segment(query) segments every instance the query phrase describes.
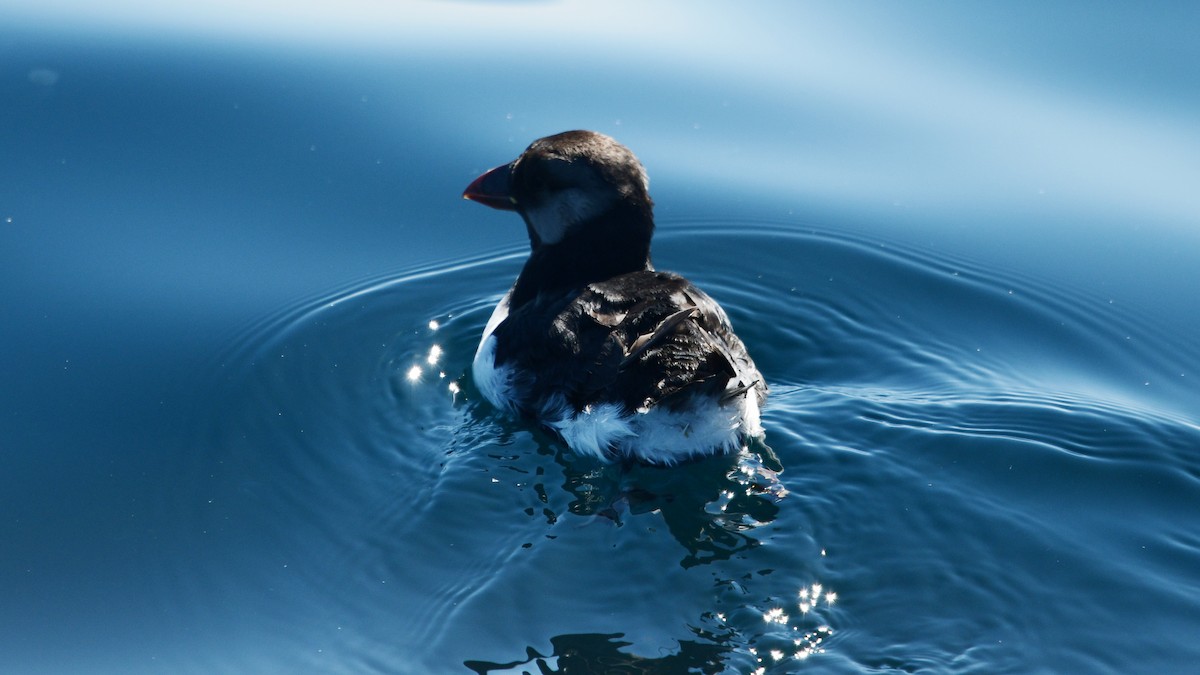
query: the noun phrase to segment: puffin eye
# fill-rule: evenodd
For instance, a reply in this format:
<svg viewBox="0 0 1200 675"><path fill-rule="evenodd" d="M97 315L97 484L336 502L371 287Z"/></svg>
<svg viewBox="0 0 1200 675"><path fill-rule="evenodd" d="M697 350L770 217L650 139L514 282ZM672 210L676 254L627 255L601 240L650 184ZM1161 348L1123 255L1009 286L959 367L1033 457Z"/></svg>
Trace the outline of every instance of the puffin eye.
<svg viewBox="0 0 1200 675"><path fill-rule="evenodd" d="M578 171L571 162L561 159L553 158L544 160L539 166L538 178L542 183L545 190L556 191L571 187L574 181L573 174Z"/></svg>

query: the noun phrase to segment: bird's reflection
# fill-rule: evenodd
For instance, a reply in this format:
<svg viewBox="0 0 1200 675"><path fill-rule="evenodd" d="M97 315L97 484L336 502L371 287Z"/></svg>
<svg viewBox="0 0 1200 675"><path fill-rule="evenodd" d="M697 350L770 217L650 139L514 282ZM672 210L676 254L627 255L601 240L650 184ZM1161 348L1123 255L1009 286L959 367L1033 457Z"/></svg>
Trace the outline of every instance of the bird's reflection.
<svg viewBox="0 0 1200 675"><path fill-rule="evenodd" d="M574 515L606 518L621 526L627 517L656 512L660 513L672 535L687 552L680 564L686 568L727 559L758 544L752 533L755 528L774 519L778 512L778 502L786 492L777 477L781 467L770 448L758 441L737 454L708 457L672 467L639 464L605 465L564 461L564 489L574 497L567 509Z"/></svg>
<svg viewBox="0 0 1200 675"><path fill-rule="evenodd" d="M530 471L531 479L524 484L531 489L539 505L524 509L529 517L544 518L549 525L561 525L564 519L586 519L618 528L648 514L659 514L671 535L684 550L678 564L687 569L724 561L760 545L754 530L775 520L786 491L778 477L783 469L773 451L759 439L734 454L708 457L669 467L633 463L608 464L574 455L555 439L537 434L539 457L553 460L562 474L541 462ZM525 657L511 662L465 661L464 666L480 675L571 673L620 673L669 674L730 672L735 632L720 614L706 613L689 628L694 639L679 640L677 651L648 657L622 651L634 645L623 633L592 633L564 634L548 638L553 647L548 655L526 646ZM560 474L566 499L555 498L554 479Z"/></svg>
<svg viewBox="0 0 1200 675"><path fill-rule="evenodd" d="M550 638L553 651L545 656L532 648L526 648L526 659L507 663L497 663L481 661L467 661L463 664L470 670L480 675L571 673L582 675L597 675L613 673L644 674L678 674L690 673L715 674L723 672L727 649L719 645L693 641L680 641L678 652L653 658L637 656L619 651L633 643L622 640L623 634L567 634Z"/></svg>

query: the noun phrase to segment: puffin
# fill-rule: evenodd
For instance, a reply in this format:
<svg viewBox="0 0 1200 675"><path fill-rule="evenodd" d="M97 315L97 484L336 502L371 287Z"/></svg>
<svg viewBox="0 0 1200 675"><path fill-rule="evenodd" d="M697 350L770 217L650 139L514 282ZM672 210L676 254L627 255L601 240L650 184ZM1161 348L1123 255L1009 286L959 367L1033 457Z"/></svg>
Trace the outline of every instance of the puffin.
<svg viewBox="0 0 1200 675"><path fill-rule="evenodd" d="M760 413L769 389L719 303L679 274L656 270L651 263L651 241L655 226L647 172L632 151L605 134L577 129L534 140L515 160L483 173L466 187L463 198L496 209L516 212L525 222L531 250L514 284L499 301L485 327L470 370L477 389L494 406L511 415L531 419L559 437L576 454L614 462L672 465L701 457L738 452L750 439L763 436Z"/></svg>

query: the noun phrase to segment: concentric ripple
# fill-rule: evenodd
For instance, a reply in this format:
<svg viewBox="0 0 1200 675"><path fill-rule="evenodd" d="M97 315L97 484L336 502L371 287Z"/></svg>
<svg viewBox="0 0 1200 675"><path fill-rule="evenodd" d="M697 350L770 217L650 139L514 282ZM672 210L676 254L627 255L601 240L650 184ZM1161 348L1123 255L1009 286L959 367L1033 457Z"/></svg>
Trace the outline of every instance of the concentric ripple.
<svg viewBox="0 0 1200 675"><path fill-rule="evenodd" d="M297 305L248 329L213 366L218 412L196 425L195 492L176 495L172 507L197 514L202 564L164 573L170 595L190 597L196 625L271 625L274 642L231 639L228 653L209 655L199 668L251 664L376 672L624 672L969 671L1088 670L1092 646L1136 627L1184 651L1199 651L1170 627L1188 608L1178 582L1200 566L1200 539L1179 529L1179 505L1200 503L1200 428L1188 408L1173 360L1194 347L1154 334L1153 326L1100 298L978 268L963 261L838 234L760 223L667 223L659 233L657 266L686 274L724 305L773 389L765 412L766 446L670 469L612 467L580 459L537 429L499 415L478 397L467 373L479 333L493 305L520 269L521 253L508 251L367 282ZM1140 514L1137 519L1113 519L1113 508Z"/></svg>

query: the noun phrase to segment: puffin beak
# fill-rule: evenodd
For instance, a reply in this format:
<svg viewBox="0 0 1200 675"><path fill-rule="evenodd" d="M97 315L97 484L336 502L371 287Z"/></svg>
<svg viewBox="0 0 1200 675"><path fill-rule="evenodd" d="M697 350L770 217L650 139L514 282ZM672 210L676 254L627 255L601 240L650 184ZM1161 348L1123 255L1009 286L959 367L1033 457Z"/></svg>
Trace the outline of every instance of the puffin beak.
<svg viewBox="0 0 1200 675"><path fill-rule="evenodd" d="M517 207L517 202L510 192L510 179L514 162L491 169L474 180L470 184L463 193L463 198L497 209L515 211Z"/></svg>

